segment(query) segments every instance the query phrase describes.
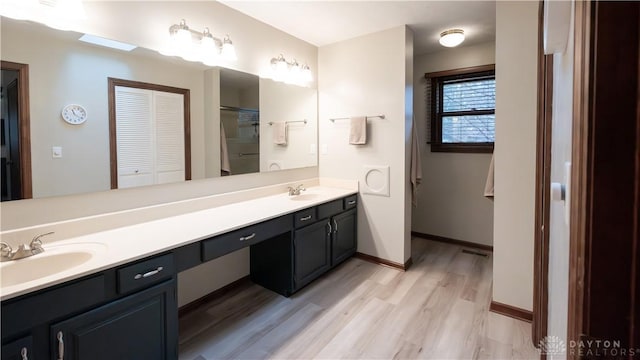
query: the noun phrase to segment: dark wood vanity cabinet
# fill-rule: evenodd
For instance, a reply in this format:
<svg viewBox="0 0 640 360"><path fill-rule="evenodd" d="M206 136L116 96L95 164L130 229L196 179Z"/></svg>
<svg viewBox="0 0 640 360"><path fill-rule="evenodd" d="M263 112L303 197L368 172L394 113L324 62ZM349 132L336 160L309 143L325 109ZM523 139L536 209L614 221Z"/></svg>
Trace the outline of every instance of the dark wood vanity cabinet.
<svg viewBox="0 0 640 360"><path fill-rule="evenodd" d="M357 243L356 196L352 195L208 238L155 255L1 302L1 315L2 359L55 359L74 360L129 359L178 359L178 316L176 279L179 272L245 247L250 247L251 278L255 283L288 297L355 253Z"/></svg>
<svg viewBox="0 0 640 360"><path fill-rule="evenodd" d="M299 211L293 214L293 232L251 246L251 278L253 282L285 296L289 296L302 288L354 254L357 246L356 195L336 200Z"/></svg>
<svg viewBox="0 0 640 360"><path fill-rule="evenodd" d="M175 271L173 267L173 254L159 255L115 268L3 302L2 307L2 359L65 359L177 359L177 300Z"/></svg>
<svg viewBox="0 0 640 360"><path fill-rule="evenodd" d="M294 265L294 282L296 291L309 283L327 271L331 268L331 234L327 222L320 221L295 231L293 241Z"/></svg>
<svg viewBox="0 0 640 360"><path fill-rule="evenodd" d="M356 212L355 208L334 216L331 220L332 228L333 230L331 242L332 246L331 261L332 267L344 261L356 253L357 245L357 223Z"/></svg>
<svg viewBox="0 0 640 360"><path fill-rule="evenodd" d="M25 337L3 345L1 353L1 359L6 360L15 360L34 359L33 339L30 335Z"/></svg>
<svg viewBox="0 0 640 360"><path fill-rule="evenodd" d="M75 360L83 359L100 360L125 359L177 359L177 308L174 279L166 282L57 323L51 325L50 336L51 349L56 359Z"/></svg>

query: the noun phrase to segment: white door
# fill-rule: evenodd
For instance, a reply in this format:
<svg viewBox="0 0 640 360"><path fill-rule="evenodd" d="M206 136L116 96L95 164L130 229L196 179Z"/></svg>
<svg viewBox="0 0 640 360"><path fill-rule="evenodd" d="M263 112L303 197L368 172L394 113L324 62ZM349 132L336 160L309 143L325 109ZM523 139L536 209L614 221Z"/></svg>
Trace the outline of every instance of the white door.
<svg viewBox="0 0 640 360"><path fill-rule="evenodd" d="M183 95L121 86L115 86L116 139L118 178L118 188L124 188L181 181L185 180L184 118Z"/></svg>

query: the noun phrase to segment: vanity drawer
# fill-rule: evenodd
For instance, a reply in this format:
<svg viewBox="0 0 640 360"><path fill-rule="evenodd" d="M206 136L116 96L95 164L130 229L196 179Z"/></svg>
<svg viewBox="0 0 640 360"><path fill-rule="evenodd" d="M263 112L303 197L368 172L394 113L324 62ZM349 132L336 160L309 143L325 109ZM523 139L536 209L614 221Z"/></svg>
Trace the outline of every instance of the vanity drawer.
<svg viewBox="0 0 640 360"><path fill-rule="evenodd" d="M202 241L202 261L208 261L221 256L262 241L291 230L291 218L289 214L272 220L253 225Z"/></svg>
<svg viewBox="0 0 640 360"><path fill-rule="evenodd" d="M1 308L2 326L1 330L2 337L6 338L57 318L62 317L79 310L83 310L107 300L105 289L105 275L97 275L48 290L30 295L26 295L15 300L3 301Z"/></svg>
<svg viewBox="0 0 640 360"><path fill-rule="evenodd" d="M325 219L337 214L343 211L343 199L332 201L328 203L322 204L318 206L318 219Z"/></svg>
<svg viewBox="0 0 640 360"><path fill-rule="evenodd" d="M174 272L174 263L173 254L167 254L142 261L135 264L124 267L117 270L117 285L119 294L127 293L139 289L146 287L172 277Z"/></svg>
<svg viewBox="0 0 640 360"><path fill-rule="evenodd" d="M294 225L296 229L302 227L309 225L313 223L317 220L316 207L311 208L299 211L294 214Z"/></svg>
<svg viewBox="0 0 640 360"><path fill-rule="evenodd" d="M357 194L354 194L344 199L344 207L345 211L347 209L353 208L357 206Z"/></svg>

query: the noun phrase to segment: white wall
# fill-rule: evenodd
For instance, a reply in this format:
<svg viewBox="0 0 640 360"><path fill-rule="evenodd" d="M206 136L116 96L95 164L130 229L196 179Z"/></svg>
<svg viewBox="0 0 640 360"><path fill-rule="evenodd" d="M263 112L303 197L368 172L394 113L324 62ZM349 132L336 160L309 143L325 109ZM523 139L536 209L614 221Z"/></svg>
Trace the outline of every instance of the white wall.
<svg viewBox="0 0 640 360"><path fill-rule="evenodd" d="M564 163L571 160L573 105L573 83L574 37L573 33L574 19L572 9L571 26L567 48L564 53L553 55L554 66L553 77L553 106L552 121L551 182L564 183ZM550 205L550 222L549 227L550 235L549 244L548 327L547 332L549 336L556 336L566 341L567 332L569 259L569 226L565 222L563 202L552 201ZM554 360L565 356L552 356Z"/></svg>
<svg viewBox="0 0 640 360"><path fill-rule="evenodd" d="M496 2L496 134L495 151L494 250L493 281L493 300L526 310L532 310L535 184L536 134L537 93L537 60L538 2Z"/></svg>
<svg viewBox="0 0 640 360"><path fill-rule="evenodd" d="M412 70L408 65L407 52L413 50L407 46L409 28L402 26L319 48L319 115L320 173L322 177L362 180L363 165L377 165L390 166L390 197L362 194L358 207L358 251L367 254L398 263L404 263L410 256L404 244L409 241L408 227L405 222L410 216L405 205L408 188L406 153L412 106L406 106L412 91L411 77L405 78ZM367 145L350 145L348 141L350 124L349 120L332 122L328 118L369 115L384 114L386 119L372 118L368 120ZM325 155L321 150L325 145L328 151ZM385 45L384 51L380 51L380 43Z"/></svg>
<svg viewBox="0 0 640 360"><path fill-rule="evenodd" d="M418 205L414 208L412 216L412 231L487 245L493 245L493 202L482 195L492 154L431 152L426 137L426 116L430 110L426 108L426 86L425 73L491 64L495 64L495 42L477 45L446 49L439 52L416 56L414 67L415 72L414 77L414 112L418 126L422 159L423 178L418 195Z"/></svg>
<svg viewBox="0 0 640 360"><path fill-rule="evenodd" d="M214 35L219 37L229 33L236 47L238 62L224 65L240 71L263 75L270 67L269 62L271 58L281 53L289 57L308 63L317 79L317 47L307 43L216 2L192 2L178 1L170 2L128 1L124 2L98 1L85 3L87 19L75 29L153 49L160 48L171 24L175 24L184 18L192 28L202 30L206 26L210 27ZM79 195L7 202L0 203L2 231L88 216L214 194L286 182L292 182L317 177L318 167L277 172L242 175L236 177L199 180L177 184L158 185L136 189L126 189ZM180 276L179 289L179 305L187 303L247 274L248 257L246 252L238 252L228 257L213 261ZM204 134L192 134L192 147L205 148Z"/></svg>
<svg viewBox="0 0 640 360"><path fill-rule="evenodd" d="M260 139L260 171L271 171L270 165L277 163L283 169L311 166L317 166L317 106L318 102L316 89L302 87L278 82L268 79L260 79ZM273 127L267 123L272 122L302 121L307 120L306 124L298 122L288 124L288 140L286 146L273 144ZM276 99L288 99L285 103Z"/></svg>

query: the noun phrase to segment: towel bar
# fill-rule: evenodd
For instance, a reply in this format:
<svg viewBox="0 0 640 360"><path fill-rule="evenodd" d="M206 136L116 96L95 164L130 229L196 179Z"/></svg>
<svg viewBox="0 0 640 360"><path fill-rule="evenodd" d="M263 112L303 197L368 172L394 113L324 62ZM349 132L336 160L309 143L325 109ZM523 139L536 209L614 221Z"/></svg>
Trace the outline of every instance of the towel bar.
<svg viewBox="0 0 640 360"><path fill-rule="evenodd" d="M305 120L288 121L285 121L285 124L294 123L298 123L303 122L301 123L307 124L307 119L303 119ZM270 126L274 124L274 122L268 122L268 126L269 124Z"/></svg>
<svg viewBox="0 0 640 360"><path fill-rule="evenodd" d="M385 119L385 115L383 114L379 115L368 115L364 117L366 118L376 118ZM342 117L340 118L330 118L329 120L333 122L334 122L337 120L348 120L352 118L348 117Z"/></svg>

